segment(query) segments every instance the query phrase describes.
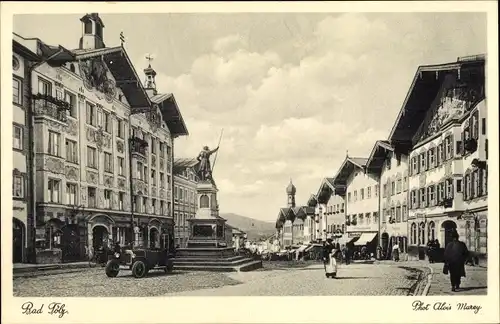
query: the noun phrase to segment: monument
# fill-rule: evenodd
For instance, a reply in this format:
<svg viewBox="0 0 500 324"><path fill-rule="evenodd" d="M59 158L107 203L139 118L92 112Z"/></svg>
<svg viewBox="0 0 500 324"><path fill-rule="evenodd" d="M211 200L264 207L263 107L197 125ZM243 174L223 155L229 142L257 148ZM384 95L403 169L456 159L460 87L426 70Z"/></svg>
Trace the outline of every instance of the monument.
<svg viewBox="0 0 500 324"><path fill-rule="evenodd" d="M226 220L219 216L219 207L217 197L218 190L213 177L213 168L210 161L210 157L215 153L214 166L216 159L220 143L219 139L219 144L216 149L212 150L205 146L198 156L198 171L197 196L198 208L194 218L188 220L189 226L189 236L186 248L178 248L174 265L176 269L184 270L223 271L249 271L262 267L262 261L239 256L232 245L232 228L226 225Z"/></svg>

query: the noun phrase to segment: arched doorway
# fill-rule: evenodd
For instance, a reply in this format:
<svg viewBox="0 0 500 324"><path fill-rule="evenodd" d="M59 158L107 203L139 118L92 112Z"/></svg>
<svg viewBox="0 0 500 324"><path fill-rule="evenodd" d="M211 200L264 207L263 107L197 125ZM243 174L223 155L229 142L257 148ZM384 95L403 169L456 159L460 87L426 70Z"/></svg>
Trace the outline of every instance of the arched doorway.
<svg viewBox="0 0 500 324"><path fill-rule="evenodd" d="M23 256L25 232L24 225L21 221L15 218L13 218L13 243L12 247L13 249L12 253L13 257L13 263L22 263L23 261Z"/></svg>
<svg viewBox="0 0 500 324"><path fill-rule="evenodd" d="M444 222L443 222L441 226L442 231L444 231L444 247L446 247L448 243L449 243L452 241L452 237L451 236L454 231L456 231L457 227L456 223L454 221L448 220Z"/></svg>
<svg viewBox="0 0 500 324"><path fill-rule="evenodd" d="M152 248L159 248L159 237L160 239L159 230L155 227L151 227L149 231L149 247Z"/></svg>
<svg viewBox="0 0 500 324"><path fill-rule="evenodd" d="M62 262L72 262L80 260L81 257L80 252L80 239L78 225L74 224L63 226L62 231L62 239L61 237L62 245Z"/></svg>
<svg viewBox="0 0 500 324"><path fill-rule="evenodd" d="M108 239L109 235L108 231L106 227L102 225L95 225L92 230L93 247L95 252L96 251L102 247L107 247L108 243Z"/></svg>

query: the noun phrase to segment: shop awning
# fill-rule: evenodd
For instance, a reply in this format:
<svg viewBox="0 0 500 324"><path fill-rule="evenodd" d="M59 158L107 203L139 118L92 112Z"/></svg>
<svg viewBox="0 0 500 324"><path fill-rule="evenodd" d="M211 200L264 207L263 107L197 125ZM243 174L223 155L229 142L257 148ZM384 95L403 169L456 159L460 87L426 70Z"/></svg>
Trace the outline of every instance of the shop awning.
<svg viewBox="0 0 500 324"><path fill-rule="evenodd" d="M309 246L305 249L305 252L307 252L311 250L316 247L317 248L322 248L322 245L318 244L314 244Z"/></svg>
<svg viewBox="0 0 500 324"><path fill-rule="evenodd" d="M359 239L354 243L354 245L359 246L365 245L373 240L377 234L378 233L363 233Z"/></svg>

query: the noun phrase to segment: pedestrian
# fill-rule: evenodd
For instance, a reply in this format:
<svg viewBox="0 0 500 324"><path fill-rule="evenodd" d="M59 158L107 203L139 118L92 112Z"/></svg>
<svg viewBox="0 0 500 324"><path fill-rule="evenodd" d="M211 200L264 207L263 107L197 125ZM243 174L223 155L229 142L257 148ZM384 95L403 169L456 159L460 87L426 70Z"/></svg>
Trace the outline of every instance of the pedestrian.
<svg viewBox="0 0 500 324"><path fill-rule="evenodd" d="M351 264L350 263L351 258L349 246L347 244L344 248L343 252L344 256L345 264L347 265Z"/></svg>
<svg viewBox="0 0 500 324"><path fill-rule="evenodd" d="M397 262L399 261L399 257L400 249L397 241L396 241L392 248L392 253L393 259L396 263Z"/></svg>
<svg viewBox="0 0 500 324"><path fill-rule="evenodd" d="M454 292L458 290L460 286L461 282L461 277L466 277L465 268L465 263L468 257L469 253L465 243L459 240L459 235L456 230L451 233L452 241L446 245L444 253L444 261L443 274L450 274L451 290Z"/></svg>

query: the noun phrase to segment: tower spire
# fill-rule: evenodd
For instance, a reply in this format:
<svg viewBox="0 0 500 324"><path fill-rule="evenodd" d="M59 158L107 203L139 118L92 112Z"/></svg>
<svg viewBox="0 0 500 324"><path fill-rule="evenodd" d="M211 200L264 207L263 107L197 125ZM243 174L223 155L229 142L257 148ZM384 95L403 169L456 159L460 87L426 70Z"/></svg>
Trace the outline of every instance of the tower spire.
<svg viewBox="0 0 500 324"><path fill-rule="evenodd" d="M156 72L151 66L151 62L154 58L151 54L147 54L145 58L148 60L148 66L144 71L146 77L145 82L145 89L148 94L155 95L157 94L156 84L155 80Z"/></svg>

